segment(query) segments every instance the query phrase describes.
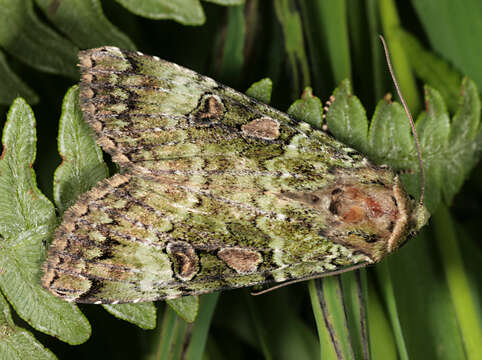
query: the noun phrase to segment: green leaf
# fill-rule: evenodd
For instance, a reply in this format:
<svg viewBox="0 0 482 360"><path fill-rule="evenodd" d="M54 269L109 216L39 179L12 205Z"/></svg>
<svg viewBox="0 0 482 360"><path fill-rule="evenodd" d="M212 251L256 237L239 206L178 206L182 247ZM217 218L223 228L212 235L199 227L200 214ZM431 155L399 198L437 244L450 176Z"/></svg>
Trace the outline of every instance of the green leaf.
<svg viewBox="0 0 482 360"><path fill-rule="evenodd" d="M389 96L379 102L375 110L370 126L368 138L368 153L372 155L372 159L380 163L384 163L389 164L396 169L408 169L412 164L412 157L416 152L414 142L411 133L410 124L404 111L402 106L398 103L392 102Z"/></svg>
<svg viewBox="0 0 482 360"><path fill-rule="evenodd" d="M322 104L319 98L313 95L311 87L307 87L303 92L301 99L296 100L289 108L286 112L290 115L301 121L305 121L316 128L321 129L323 118Z"/></svg>
<svg viewBox="0 0 482 360"><path fill-rule="evenodd" d="M37 188L33 166L36 150L35 118L32 111L23 99L16 99L9 111L3 135L3 151L0 162L0 231L2 237L0 251L0 266L2 273L0 280L0 287L20 317L36 329L72 344L83 343L90 335L90 325L76 306L53 296L40 286L40 268L45 255L45 242L50 237L56 221L53 205Z"/></svg>
<svg viewBox="0 0 482 360"><path fill-rule="evenodd" d="M169 0L145 0L141 2L137 0L115 0L118 2L134 14L152 19L171 19L185 25L202 25L205 21L205 16L199 0L179 0L175 1Z"/></svg>
<svg viewBox="0 0 482 360"><path fill-rule="evenodd" d="M481 118L481 105L478 90L474 82L466 78L462 82L461 90L459 93L457 110L452 120L448 149L450 155L444 167L444 177L451 180L444 183L443 191L446 202L450 203L454 195L460 191L464 180L479 160L482 143L481 139L482 131L480 122ZM474 146L479 149L474 155Z"/></svg>
<svg viewBox="0 0 482 360"><path fill-rule="evenodd" d="M198 312L199 306L199 297L195 296L180 297L182 298L172 299L166 300L166 302L177 314L179 316L187 322L192 323L196 318Z"/></svg>
<svg viewBox="0 0 482 360"><path fill-rule="evenodd" d="M438 90L442 95L450 110L455 111L456 105L462 78L460 74L455 70L445 61L431 52L425 50L415 36L405 31L401 30L398 34L402 43L403 43L405 52L407 53L410 64L415 72L416 76L423 80L426 84Z"/></svg>
<svg viewBox="0 0 482 360"><path fill-rule="evenodd" d="M59 126L58 147L63 161L56 170L54 176L54 200L61 214L76 201L77 197L90 189L103 179L108 176L108 169L103 160L102 151L94 140L93 133L88 124L84 121L78 98L78 86L73 86L67 92L64 98ZM142 328L151 328L155 326L155 306L151 303L143 304L102 305L106 310L117 317L135 324Z"/></svg>
<svg viewBox="0 0 482 360"><path fill-rule="evenodd" d="M433 214L443 196L448 202L459 189L469 172L478 160L481 151L480 110L480 100L474 83L466 79L462 85L457 111L451 122L441 95L434 89L426 86L426 111L421 114L417 122L417 131L420 139L426 177L426 205ZM389 165L397 169L411 169L415 174L402 175L415 195L419 187L418 163L408 120L401 106L386 98L378 104L370 126L366 147L366 152L372 160ZM394 287L402 282L392 280L386 264L384 269L378 267L377 272L381 279L384 298L388 307L393 330L401 358L408 359L416 347L409 326L413 325L412 319L406 326L406 315L400 316L399 303L399 294ZM353 119L361 115L348 115L346 103L351 95L348 91L338 91L327 115L327 122L331 131L339 138L347 132L342 126L340 133L336 132L335 114ZM444 358L457 358L459 354L457 342L448 349L440 348L437 355L448 353L453 355ZM440 339L439 324L428 324L429 330L436 339ZM445 291L445 297L438 309L445 308L447 299ZM413 320L423 318L423 311ZM473 332L474 324L465 326ZM405 310L408 305L404 303L401 308ZM347 143L354 142L348 137ZM425 358L434 357L433 353ZM433 347L441 346L437 342ZM422 331L418 338L422 338ZM449 338L448 334L442 338Z"/></svg>
<svg viewBox="0 0 482 360"><path fill-rule="evenodd" d="M144 329L154 329L156 326L156 308L153 302L145 302L147 303L129 304L103 305L104 308L110 313L118 318L132 323Z"/></svg>
<svg viewBox="0 0 482 360"><path fill-rule="evenodd" d="M58 1L58 7L52 8L52 0L35 0L36 4L41 8L44 14L80 48L92 48L107 45L111 45L126 49L134 50L135 46L131 40L111 23L105 16L102 9L100 0L64 0Z"/></svg>
<svg viewBox="0 0 482 360"><path fill-rule="evenodd" d="M32 104L36 104L38 101L38 95L21 80L12 70L9 66L5 58L4 54L0 51L0 79L2 79L2 82L0 86L0 104L9 105L16 97L20 96L25 98L28 103Z"/></svg>
<svg viewBox="0 0 482 360"><path fill-rule="evenodd" d="M219 5L223 5L227 6L244 4L245 0L204 0L202 1L215 3Z"/></svg>
<svg viewBox="0 0 482 360"><path fill-rule="evenodd" d="M482 88L482 73L480 65L480 60L482 57L482 43L479 35L482 34L482 7L479 0L464 0L463 5L457 1L445 0L425 0L423 1L411 0L412 5L418 15L418 19L422 24L426 34L434 51L450 61L459 70L474 80L479 88Z"/></svg>
<svg viewBox="0 0 482 360"><path fill-rule="evenodd" d="M33 7L32 0L18 0L14 1L6 0L0 0L0 39L0 44L6 51L32 67L45 72L63 75L73 78L78 78L78 73L76 67L78 49L69 41L60 36L39 20L34 11Z"/></svg>
<svg viewBox="0 0 482 360"><path fill-rule="evenodd" d="M51 353L48 349L44 348L42 344L36 340L31 333L15 325L11 316L9 306L4 298L0 293L0 357L5 360L28 359L36 359L40 360L49 359L56 359L55 355Z"/></svg>
<svg viewBox="0 0 482 360"><path fill-rule="evenodd" d="M86 192L104 178L108 176L108 170L106 165L103 160L102 152L95 142L92 131L88 124L84 121L78 98L78 86L74 86L69 89L64 98L59 126L58 145L59 153L62 158L62 162L56 170L54 176L54 200L61 213L62 213L73 204L79 195Z"/></svg>
<svg viewBox="0 0 482 360"><path fill-rule="evenodd" d="M420 144L422 151L422 157L424 161L424 168L426 175L426 198L425 203L430 213L433 213L437 207L441 199L441 192L447 180L444 176L444 168L449 160L446 156L453 157L452 150L448 149L448 144L450 129L450 121L445 104L440 94L435 90L427 86L425 96L427 107L426 111L421 114L417 120L416 128L420 140ZM417 169L414 165L413 169Z"/></svg>
<svg viewBox="0 0 482 360"><path fill-rule="evenodd" d="M338 140L350 145L364 153L368 152L366 143L368 127L368 122L364 108L358 98L352 94L350 82L345 79L334 92L332 101L326 114L326 122L329 130Z"/></svg>
<svg viewBox="0 0 482 360"><path fill-rule="evenodd" d="M271 100L272 88L272 82L270 78L264 78L252 84L246 91L247 95L256 99L266 104L269 104Z"/></svg>

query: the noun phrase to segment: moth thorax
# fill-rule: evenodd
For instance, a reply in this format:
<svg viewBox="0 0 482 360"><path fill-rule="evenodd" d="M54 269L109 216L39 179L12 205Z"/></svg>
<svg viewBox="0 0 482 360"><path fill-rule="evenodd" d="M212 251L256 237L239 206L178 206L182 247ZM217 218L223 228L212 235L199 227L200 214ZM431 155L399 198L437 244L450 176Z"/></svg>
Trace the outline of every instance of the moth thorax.
<svg viewBox="0 0 482 360"><path fill-rule="evenodd" d="M379 236L389 235L393 230L399 212L396 200L389 189L378 189L369 194L362 188L355 186L347 186L342 188L338 187L332 191L332 196L329 209L331 213L338 216L347 224L362 224L366 222L371 222L378 229ZM366 241L374 241L375 239L371 238Z"/></svg>
<svg viewBox="0 0 482 360"><path fill-rule="evenodd" d="M281 193L281 198L297 202L299 206L317 211L325 220L326 226L318 231L321 236L332 242L341 244L357 253L361 253L367 256L375 263L398 247L407 234L411 209L408 197L399 184L397 179L391 186L380 183L352 183L338 184L312 192L297 192Z"/></svg>

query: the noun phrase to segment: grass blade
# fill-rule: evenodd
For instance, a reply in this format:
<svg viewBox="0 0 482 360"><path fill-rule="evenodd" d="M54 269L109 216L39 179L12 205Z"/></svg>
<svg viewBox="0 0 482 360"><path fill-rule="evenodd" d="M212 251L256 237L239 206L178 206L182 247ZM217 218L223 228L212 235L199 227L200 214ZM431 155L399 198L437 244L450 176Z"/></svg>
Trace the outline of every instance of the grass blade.
<svg viewBox="0 0 482 360"><path fill-rule="evenodd" d="M275 12L283 30L285 50L288 60L289 71L293 79L292 86L292 95L295 99L301 91L301 89L309 85L310 81L310 75L303 37L303 32L300 15L298 11L294 10L290 0L275 0L274 3Z"/></svg>
<svg viewBox="0 0 482 360"><path fill-rule="evenodd" d="M319 279L314 281L315 285L309 288L318 328L321 346L321 359L354 359L355 356L348 327L342 289L341 280L339 276L325 277L322 282Z"/></svg>
<svg viewBox="0 0 482 360"><path fill-rule="evenodd" d="M476 305L476 300L473 298L466 272L464 266L452 218L446 206L440 206L438 210L433 217L433 221L436 238L439 250L444 266L448 287L457 318L458 323L465 347L467 359L474 360L479 358L482 347L481 334L482 327L480 323Z"/></svg>
<svg viewBox="0 0 482 360"><path fill-rule="evenodd" d="M351 79L350 49L349 47L348 34L347 13L345 0L321 0L316 2L319 10L324 31L327 49L327 53L329 57L335 83L339 83L345 79Z"/></svg>
<svg viewBox="0 0 482 360"><path fill-rule="evenodd" d="M479 88L482 88L482 73L480 63L482 56L482 43L479 36L473 36L482 34L482 8L480 0L464 0L463 5L457 1L445 0L428 0L422 1L412 0L411 2L417 13L419 19L422 23L426 33L435 52L447 59L465 74L472 78L477 84Z"/></svg>
<svg viewBox="0 0 482 360"><path fill-rule="evenodd" d="M403 332L398 315L396 297L394 293L393 286L388 260L385 260L377 266L376 270L383 296L388 312L398 351L399 357L402 360L408 360L409 358Z"/></svg>
<svg viewBox="0 0 482 360"><path fill-rule="evenodd" d="M391 57L395 73L409 108L413 113L417 113L421 107L415 80L412 74L407 57L404 51L402 43L398 34L400 30L400 22L394 0L381 0L378 2L379 8L379 14L382 26L384 36L387 42Z"/></svg>

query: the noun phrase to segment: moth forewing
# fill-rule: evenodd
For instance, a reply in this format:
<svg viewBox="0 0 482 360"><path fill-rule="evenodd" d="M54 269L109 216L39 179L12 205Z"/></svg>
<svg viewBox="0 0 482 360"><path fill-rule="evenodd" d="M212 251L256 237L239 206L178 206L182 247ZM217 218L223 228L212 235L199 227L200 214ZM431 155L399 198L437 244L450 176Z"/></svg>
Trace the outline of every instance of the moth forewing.
<svg viewBox="0 0 482 360"><path fill-rule="evenodd" d="M62 223L57 230L44 267L43 285L55 295L71 301L95 303L121 303L166 299L270 282L278 282L341 271L379 261L396 248L425 222L425 209L410 200L395 173L388 168L375 166L354 150L304 123L299 123L283 113L190 70L154 57L110 47L104 47L80 52L80 66L82 74L80 100L85 119L92 127L101 146L121 166L122 173L102 182L79 198L76 204L64 214Z"/></svg>

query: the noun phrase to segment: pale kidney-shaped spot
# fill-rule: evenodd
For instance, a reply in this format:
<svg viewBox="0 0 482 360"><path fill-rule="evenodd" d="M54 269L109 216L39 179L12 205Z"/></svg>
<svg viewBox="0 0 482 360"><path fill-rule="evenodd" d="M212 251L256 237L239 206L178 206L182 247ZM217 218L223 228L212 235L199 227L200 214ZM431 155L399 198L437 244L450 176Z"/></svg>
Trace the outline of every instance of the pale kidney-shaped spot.
<svg viewBox="0 0 482 360"><path fill-rule="evenodd" d="M266 140L276 140L279 136L279 123L275 120L269 117L260 117L262 118L255 119L244 125L241 128L244 134L249 136Z"/></svg>
<svg viewBox="0 0 482 360"><path fill-rule="evenodd" d="M180 280L185 281L191 280L199 270L199 260L194 248L189 243L182 241L174 241L167 244L166 250L174 264L174 270L175 274Z"/></svg>
<svg viewBox="0 0 482 360"><path fill-rule="evenodd" d="M246 274L255 272L258 266L263 260L262 256L259 252L247 249L241 248L224 248L219 250L217 256L222 260L231 268L237 272L242 274Z"/></svg>

